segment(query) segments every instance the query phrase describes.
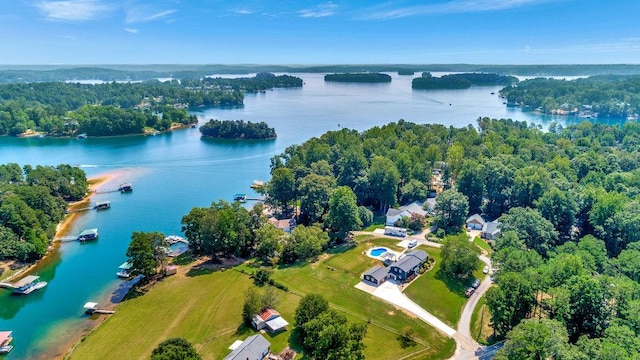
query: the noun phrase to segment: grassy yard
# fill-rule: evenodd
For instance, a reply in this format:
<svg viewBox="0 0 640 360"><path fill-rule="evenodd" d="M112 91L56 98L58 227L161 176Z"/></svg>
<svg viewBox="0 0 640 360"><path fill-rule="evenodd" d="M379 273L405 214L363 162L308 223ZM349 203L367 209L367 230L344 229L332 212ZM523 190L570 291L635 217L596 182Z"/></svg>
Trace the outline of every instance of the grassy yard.
<svg viewBox="0 0 640 360"><path fill-rule="evenodd" d="M393 307L354 287L359 281L360 275L370 267L381 263L366 256L362 253L372 246L384 246L394 249L396 240L360 236L358 246L326 255L317 262L309 266L293 266L280 269L273 274L274 279L286 285L292 290L301 295L313 293L320 293L330 302L332 306L353 320L370 322L364 343L366 347L365 354L366 359L395 359L421 351L415 358L444 359L452 355L455 348L454 341L443 336L434 329L416 318L412 318ZM420 344L404 349L400 345L397 334L407 327L413 328L418 339L429 345L428 349Z"/></svg>
<svg viewBox="0 0 640 360"><path fill-rule="evenodd" d="M472 315L471 322L471 334L474 339L480 343L486 345L490 343L490 338L494 332L490 326L490 312L485 304L486 298L483 296L478 302L476 306Z"/></svg>
<svg viewBox="0 0 640 360"><path fill-rule="evenodd" d="M493 250L489 244L484 240L478 237L475 237L473 241L475 245L479 247L481 249L487 252L487 256L490 257L492 256L493 252Z"/></svg>
<svg viewBox="0 0 640 360"><path fill-rule="evenodd" d="M467 299L464 295L465 291L471 284L473 279L462 281L445 277L439 272L439 266L441 259L440 254L441 250L436 248L430 248L420 247L437 261L433 269L423 274L407 287L404 293L416 303L447 324L455 328ZM483 278L482 269L485 264L478 260L478 267L474 273L477 278Z"/></svg>
<svg viewBox="0 0 640 360"><path fill-rule="evenodd" d="M120 304L116 314L112 315L101 325L82 340L67 359L117 358L121 360L134 359L148 359L151 352L159 343L171 337L184 337L192 343L204 359L221 359L229 353L227 347L237 339L244 339L256 332L241 325L241 313L245 292L254 284L248 274L254 267L249 264L224 271L200 271L188 276L180 274L169 277L154 286L148 293ZM365 343L365 358L370 359L444 359L450 357L455 349L455 342L445 337L428 325L399 311L393 307L354 287L361 273L378 262L365 256L363 252L371 246L384 246L395 249L394 240L359 237L357 247L335 249L313 264L298 264L274 270L273 278L289 287L290 292L284 293L277 309L292 325L295 309L304 294L319 293L329 300L332 306L353 321L364 321L369 322ZM293 326L289 325L289 330L272 337L265 333L273 352L278 352L289 344ZM414 329L418 344L403 349L397 335L408 326Z"/></svg>

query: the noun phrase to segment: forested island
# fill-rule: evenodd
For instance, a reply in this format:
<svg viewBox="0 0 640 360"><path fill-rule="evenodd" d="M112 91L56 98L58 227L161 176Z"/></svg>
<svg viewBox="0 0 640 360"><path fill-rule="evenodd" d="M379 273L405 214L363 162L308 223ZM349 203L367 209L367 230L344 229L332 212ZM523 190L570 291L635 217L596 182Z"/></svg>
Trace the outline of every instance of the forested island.
<svg viewBox="0 0 640 360"><path fill-rule="evenodd" d="M398 72L409 68L414 71L447 72L468 72L510 74L515 74L523 76L578 76L608 74L618 74L623 75L640 74L640 65L628 64L563 65L497 65L475 64L371 64L349 65L227 65L163 65L105 65L98 67L83 67L71 65L0 65L0 83L50 82L55 81L82 80L121 81L143 81L161 78L188 79L202 78L214 74L247 74L260 72L301 73L330 73L353 72Z"/></svg>
<svg viewBox="0 0 640 360"><path fill-rule="evenodd" d="M429 72L424 72L421 77L413 79L412 84L412 89L467 89L473 85L478 86L510 85L518 83L518 79L512 76L508 76L489 73L473 73L451 74L440 77L433 77Z"/></svg>
<svg viewBox="0 0 640 360"><path fill-rule="evenodd" d="M586 118L604 118L608 117L625 118L636 118L640 112L640 76L625 76L603 75L571 80L544 78L538 78L523 81L516 86L508 86L501 90L500 94L506 98L509 105L515 105L537 110L543 113L565 115L575 115Z"/></svg>
<svg viewBox="0 0 640 360"><path fill-rule="evenodd" d="M203 137L222 139L243 139L247 140L264 139L275 139L277 135L274 128L268 126L268 124L264 122L259 122L255 123L250 121L246 122L242 120L223 120L211 119L199 129Z"/></svg>
<svg viewBox="0 0 640 360"><path fill-rule="evenodd" d="M197 116L187 114L187 108L242 105L245 92L254 92L277 87L295 87L303 85L301 79L285 75L279 76L263 73L251 78L228 79L214 78L161 82L157 80L146 81L141 83L119 83L89 84L54 82L9 84L0 85L0 135L22 135L29 131L50 136L70 136L83 133L89 136L107 136L145 133L148 129L154 131L163 131L175 126L196 124Z"/></svg>
<svg viewBox="0 0 640 360"><path fill-rule="evenodd" d="M49 166L38 166L34 167L27 165L22 168L17 164L13 163L0 166L0 225L0 260L8 260L31 261L38 259L45 254L55 234L57 225L61 222L66 213L67 207L67 201L75 201L80 200L86 195L88 187L86 176L83 170L69 165Z"/></svg>
<svg viewBox="0 0 640 360"><path fill-rule="evenodd" d="M326 82L342 82L365 83L382 83L391 82L392 79L390 75L379 73L342 73L338 74L328 74L323 77Z"/></svg>

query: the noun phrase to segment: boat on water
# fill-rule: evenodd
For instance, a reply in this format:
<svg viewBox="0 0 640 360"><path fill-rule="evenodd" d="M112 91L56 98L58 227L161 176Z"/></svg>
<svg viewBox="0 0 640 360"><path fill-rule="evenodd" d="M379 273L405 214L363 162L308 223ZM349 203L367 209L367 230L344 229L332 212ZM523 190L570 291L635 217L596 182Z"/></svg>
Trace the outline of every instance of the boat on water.
<svg viewBox="0 0 640 360"><path fill-rule="evenodd" d="M118 267L118 272L116 273L119 278L127 279L131 276L129 270L131 269L132 265L132 264L127 261L128 262L125 262Z"/></svg>
<svg viewBox="0 0 640 360"><path fill-rule="evenodd" d="M9 344L13 341L12 335L12 331L0 331L0 354L6 354L10 352L13 348L13 346Z"/></svg>
<svg viewBox="0 0 640 360"><path fill-rule="evenodd" d="M45 281L39 281L39 276L29 275L24 278L13 284L14 288L13 293L20 295L26 295L36 290L41 289L47 286L49 284Z"/></svg>
<svg viewBox="0 0 640 360"><path fill-rule="evenodd" d="M97 210L101 210L110 208L110 201L106 200L107 201L96 202L96 203L93 208Z"/></svg>
<svg viewBox="0 0 640 360"><path fill-rule="evenodd" d="M264 181L258 180L254 180L251 186L249 187L255 189L259 188L264 187L266 183Z"/></svg>
<svg viewBox="0 0 640 360"><path fill-rule="evenodd" d="M77 240L81 242L98 239L98 231L97 227L92 229L87 229L83 231L78 235Z"/></svg>
<svg viewBox="0 0 640 360"><path fill-rule="evenodd" d="M238 193L239 194L235 194L233 199L237 202L246 202L247 198L246 194Z"/></svg>
<svg viewBox="0 0 640 360"><path fill-rule="evenodd" d="M132 184L128 183L123 183L122 185L121 183L118 189L121 193L130 192L132 192L133 189Z"/></svg>

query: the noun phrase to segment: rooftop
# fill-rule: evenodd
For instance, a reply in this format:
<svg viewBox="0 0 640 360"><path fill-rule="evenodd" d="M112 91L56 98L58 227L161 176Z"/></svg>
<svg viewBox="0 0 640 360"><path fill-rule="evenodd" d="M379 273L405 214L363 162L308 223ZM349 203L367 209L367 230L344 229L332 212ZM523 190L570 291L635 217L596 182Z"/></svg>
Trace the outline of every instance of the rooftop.
<svg viewBox="0 0 640 360"><path fill-rule="evenodd" d="M223 360L238 360L255 359L262 358L263 353L268 350L271 344L260 334L256 334L247 338L236 348L229 354Z"/></svg>

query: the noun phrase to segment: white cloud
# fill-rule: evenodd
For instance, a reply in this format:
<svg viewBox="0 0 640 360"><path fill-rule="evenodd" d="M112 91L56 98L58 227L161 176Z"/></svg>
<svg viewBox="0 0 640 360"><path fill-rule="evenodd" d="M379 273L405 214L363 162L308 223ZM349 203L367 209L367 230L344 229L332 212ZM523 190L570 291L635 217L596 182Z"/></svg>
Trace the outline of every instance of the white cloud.
<svg viewBox="0 0 640 360"><path fill-rule="evenodd" d="M137 34L139 30L134 28L124 28L125 31L133 34Z"/></svg>
<svg viewBox="0 0 640 360"><path fill-rule="evenodd" d="M153 11L143 7L137 7L127 11L125 22L128 24L136 23L147 22L164 19L176 12L176 10L168 10L157 12L158 11Z"/></svg>
<svg viewBox="0 0 640 360"><path fill-rule="evenodd" d="M65 0L63 1L40 1L35 5L49 20L64 21L85 21L92 20L114 10L114 7L100 2L96 0Z"/></svg>
<svg viewBox="0 0 640 360"><path fill-rule="evenodd" d="M252 10L244 8L240 8L242 9L234 9L231 11L235 14L242 15L249 15L254 13Z"/></svg>
<svg viewBox="0 0 640 360"><path fill-rule="evenodd" d="M325 4L321 4L316 7L312 9L303 9L298 12L299 16L305 18L315 18L326 17L335 15L338 6L331 2Z"/></svg>
<svg viewBox="0 0 640 360"><path fill-rule="evenodd" d="M366 19L393 19L406 17L424 15L445 14L496 11L531 5L553 2L559 0L451 0L451 1L435 4L411 6L396 8L386 8L376 7L362 17Z"/></svg>

